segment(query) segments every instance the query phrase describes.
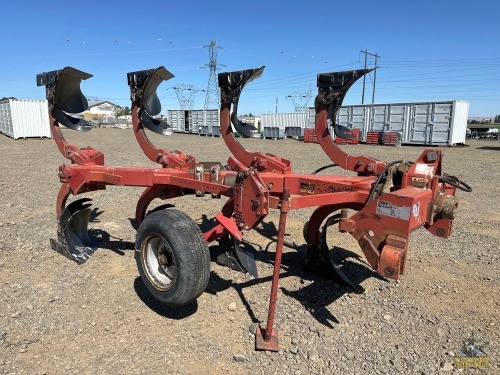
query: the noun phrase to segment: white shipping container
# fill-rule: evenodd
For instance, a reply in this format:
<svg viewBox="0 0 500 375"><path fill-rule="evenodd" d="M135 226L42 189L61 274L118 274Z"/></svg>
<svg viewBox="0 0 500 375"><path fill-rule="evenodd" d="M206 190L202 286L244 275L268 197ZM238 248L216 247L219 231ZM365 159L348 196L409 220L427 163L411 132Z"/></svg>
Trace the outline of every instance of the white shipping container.
<svg viewBox="0 0 500 375"><path fill-rule="evenodd" d="M185 132L184 110L168 110L167 113L167 121L170 126L171 126L173 131L176 132Z"/></svg>
<svg viewBox="0 0 500 375"><path fill-rule="evenodd" d="M204 126L204 110L189 110L188 113L187 123L188 125L188 132L191 133L198 133L198 131L199 127Z"/></svg>
<svg viewBox="0 0 500 375"><path fill-rule="evenodd" d="M201 127L207 127L204 132L212 133L211 126L219 126L219 110L215 109L210 109L206 110L188 110L189 126L189 131L192 133L198 133Z"/></svg>
<svg viewBox="0 0 500 375"><path fill-rule="evenodd" d="M204 124L208 126L218 126L219 124L219 110L207 110L206 109L205 114Z"/></svg>
<svg viewBox="0 0 500 375"><path fill-rule="evenodd" d="M219 110L217 109L210 109L204 111L204 117L203 126L207 126L209 134L212 135L214 131L213 129L219 127L220 125L220 117Z"/></svg>
<svg viewBox="0 0 500 375"><path fill-rule="evenodd" d="M15 139L35 137L40 138L44 137L51 138L50 126L48 112L47 100L20 100L10 99L0 102L0 132Z"/></svg>
<svg viewBox="0 0 500 375"><path fill-rule="evenodd" d="M413 144L436 145L446 145L450 146L465 143L467 127L467 122L469 103L464 101L445 101L443 102L428 102L408 104L408 121L403 132L403 143Z"/></svg>
<svg viewBox="0 0 500 375"><path fill-rule="evenodd" d="M211 126L219 126L219 110L214 110L168 110L167 113L168 124L172 127L174 132L193 133L198 133L200 127L204 126L208 126L209 135L211 132Z"/></svg>
<svg viewBox="0 0 500 375"><path fill-rule="evenodd" d="M446 145L450 146L465 143L469 102L455 100L451 101L404 103L396 103L365 105L354 105L341 107L336 116L336 123L350 129L359 128L362 135L360 141L366 141L367 132L372 131L383 132L388 131L401 133L402 143L424 145ZM309 108L309 126L314 128L315 112L314 108Z"/></svg>
<svg viewBox="0 0 500 375"><path fill-rule="evenodd" d="M304 128L308 127L308 112L298 112L296 113L287 113L265 114L261 114L261 127L265 129L266 128L278 128L284 131L286 127L297 127Z"/></svg>
<svg viewBox="0 0 500 375"><path fill-rule="evenodd" d="M463 101L454 101L452 113L452 123L450 127L450 134L449 139L450 145L461 144L465 144L465 142L467 131L467 126L469 107L469 102Z"/></svg>

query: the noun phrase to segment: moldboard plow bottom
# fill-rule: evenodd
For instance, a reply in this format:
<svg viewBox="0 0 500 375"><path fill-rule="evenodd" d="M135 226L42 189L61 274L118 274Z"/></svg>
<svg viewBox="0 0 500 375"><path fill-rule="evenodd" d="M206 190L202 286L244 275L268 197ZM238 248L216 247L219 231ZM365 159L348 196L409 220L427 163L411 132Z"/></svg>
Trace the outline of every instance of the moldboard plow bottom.
<svg viewBox="0 0 500 375"><path fill-rule="evenodd" d="M86 132L91 127L78 115L88 107L87 100L80 90L81 81L92 76L73 68L67 68L37 75L37 85L45 86L52 134L60 153L71 162L59 167L60 188L56 201L57 237L50 241L52 248L81 265L98 249L91 243L87 228L91 215L90 200L84 197L66 205L68 197L106 189L107 185L144 187L144 191L137 202L135 216L136 237L135 256L140 275L149 293L156 299L169 306L181 308L201 295L207 287L210 274L210 258L207 244L217 240L226 245L228 251L218 257L218 263L258 277L253 251L241 245L244 233L257 227L272 209L280 211L267 323L256 330L256 349L279 351L278 336L274 323L285 231L288 211L304 208L316 208L302 230L308 249L306 263L310 270L323 272L355 289L355 285L333 260L327 238L327 230L349 233L358 243L372 268L383 277L396 280L403 274L410 231L423 226L437 237L449 238L458 205L456 190L471 191L470 187L458 178L444 173L442 164L443 156L439 149L426 149L415 162L401 160L387 162L363 156L348 155L333 142L326 122L331 119L336 137L352 137L350 130L335 124L334 120L348 89L369 70L356 70L318 75L318 93L315 104L316 114L315 128L320 145L335 166L352 172L352 176L297 174L292 171L292 162L277 155L246 150L236 138L232 128L245 136L256 130L238 120L237 109L240 96L245 85L262 74L265 67L219 74L218 81L221 92L220 115L221 134L232 155L224 166L221 162L198 162L193 156L178 150L171 151L154 146L148 138L146 130L166 135L172 134L169 124L154 117L162 110L156 91L160 83L174 76L163 67L127 73L127 79L131 94L133 131L139 145L147 158L159 165L155 168L119 167L105 165L104 154L90 147L82 148L69 144L64 138L59 125ZM154 199L168 200L185 195L202 196L206 194L226 199L221 212L216 215L210 228L203 232L189 216L167 204L148 211L148 207Z"/></svg>

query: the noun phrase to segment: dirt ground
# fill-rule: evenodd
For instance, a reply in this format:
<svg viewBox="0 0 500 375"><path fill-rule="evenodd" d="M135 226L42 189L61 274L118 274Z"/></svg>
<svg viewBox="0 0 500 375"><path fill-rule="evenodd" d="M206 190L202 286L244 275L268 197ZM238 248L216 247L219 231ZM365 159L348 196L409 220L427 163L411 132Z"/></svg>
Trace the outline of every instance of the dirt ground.
<svg viewBox="0 0 500 375"><path fill-rule="evenodd" d="M340 259L346 272L364 289L359 295L343 285L306 273L303 268L305 251L302 228L312 210L293 211L289 214L276 321L281 349L279 353L256 352L249 328L252 322L266 322L278 214L272 212L257 229L244 236L257 250L258 279L232 271L213 262L208 288L195 303L181 309L170 309L158 303L149 296L140 278L134 259L135 230L130 226L142 188L114 187L89 194L100 215L88 226L99 248L89 261L79 266L50 249L49 238L56 236L55 201L59 185L56 168L65 161L51 140L13 140L0 134L0 374L148 374L160 372L167 374L370 374L499 373L499 298L500 274L498 268L500 244L500 142L471 140L466 147L443 148L445 172L461 177L473 187L473 193L457 192L460 203L451 238L447 240L436 238L423 229L412 233L405 275L397 282L384 280L371 271L360 250L348 237L335 239L346 250ZM95 129L87 133L63 132L69 140L81 146L89 145L103 152L108 165L154 166L142 153L130 129ZM319 146L290 139L277 141L246 139L241 142L250 150L274 153L292 160L294 172L310 172L330 162ZM152 137L156 144L190 153L200 161L226 161L230 155L222 139L176 134L168 138ZM201 224L220 210L223 200L187 196L175 199L174 204ZM371 156L390 161L403 158L415 160L424 147L392 147L359 145L342 147L350 153ZM488 369L459 370L454 365L466 342L472 339L488 359ZM210 248L213 257L221 250L213 243ZM344 173L330 169L321 173Z"/></svg>

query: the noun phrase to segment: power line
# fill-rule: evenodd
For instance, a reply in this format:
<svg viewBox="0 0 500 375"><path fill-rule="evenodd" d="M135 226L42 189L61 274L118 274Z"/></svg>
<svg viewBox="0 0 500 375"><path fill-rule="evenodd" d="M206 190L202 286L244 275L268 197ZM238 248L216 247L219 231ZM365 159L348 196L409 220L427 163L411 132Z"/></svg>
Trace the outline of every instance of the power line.
<svg viewBox="0 0 500 375"><path fill-rule="evenodd" d="M496 58L478 58L456 59L432 59L410 60L384 60L390 63L396 62L399 63L408 63L427 62L463 62L474 61L472 62L479 61L489 61L493 60L498 61L500 62L500 57Z"/></svg>
<svg viewBox="0 0 500 375"><path fill-rule="evenodd" d="M252 88L259 88L267 86L276 87L276 81L290 82L295 82L293 83L304 81L309 82L311 75L316 75L322 72L326 72L331 71L337 69L341 67L351 66L359 64L359 62L352 62L348 63L325 68L320 70L321 71L316 70L302 73L271 79L260 82L256 82L252 84ZM309 76L301 80L297 80L297 78L302 76Z"/></svg>

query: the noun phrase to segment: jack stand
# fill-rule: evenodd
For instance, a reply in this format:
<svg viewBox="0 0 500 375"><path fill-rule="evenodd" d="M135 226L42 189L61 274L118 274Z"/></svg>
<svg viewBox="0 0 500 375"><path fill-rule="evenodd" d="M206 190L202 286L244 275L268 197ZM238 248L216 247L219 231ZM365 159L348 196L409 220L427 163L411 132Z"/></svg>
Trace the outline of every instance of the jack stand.
<svg viewBox="0 0 500 375"><path fill-rule="evenodd" d="M255 344L256 350L279 351L278 335L277 331L273 329L276 307L279 278L282 256L287 214L289 207L289 203L290 193L288 188L284 188L281 202L279 224L277 238L276 252L274 265L270 299L269 304L267 324L265 329L258 327L255 336Z"/></svg>

